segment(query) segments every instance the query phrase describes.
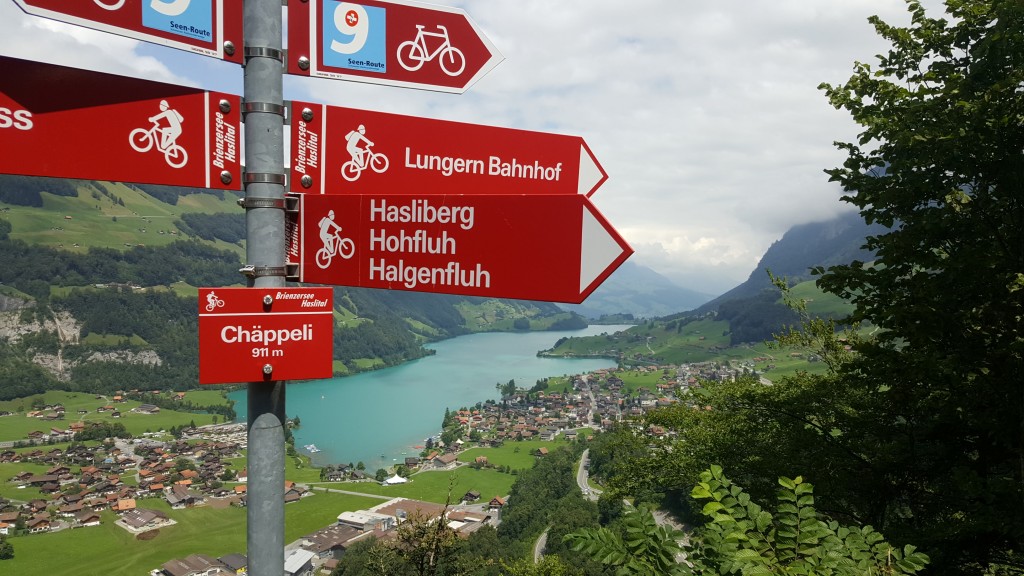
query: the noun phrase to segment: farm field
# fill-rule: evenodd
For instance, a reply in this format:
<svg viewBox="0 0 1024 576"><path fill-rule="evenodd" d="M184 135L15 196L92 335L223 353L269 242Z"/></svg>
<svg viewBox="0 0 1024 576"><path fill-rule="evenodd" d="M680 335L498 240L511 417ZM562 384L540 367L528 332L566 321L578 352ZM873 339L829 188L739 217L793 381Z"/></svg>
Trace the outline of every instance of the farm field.
<svg viewBox="0 0 1024 576"><path fill-rule="evenodd" d="M120 249L138 245L156 246L168 244L186 237L176 225L177 219L185 212L210 213L238 211L235 201L238 196L229 192L221 199L212 194L193 194L179 197L176 205L166 204L126 184L105 182L81 183L78 189L78 197L70 197L42 194L44 209L32 207L11 205L6 218L14 225L10 237L28 242L73 251L84 251L92 247ZM242 254L241 246L215 241L212 245ZM123 205L112 200L111 195L122 200ZM100 228L104 234L95 234Z"/></svg>
<svg viewBox="0 0 1024 576"><path fill-rule="evenodd" d="M0 411L10 411L13 415L0 417L0 441L16 441L26 439L29 432L37 430L48 434L51 427L66 429L71 422L88 422L121 423L132 435L139 435L145 432L164 430L194 421L197 426L213 423L215 419L222 422L222 417L209 414L199 414L163 409L157 414L143 414L130 411L143 403L133 400L128 400L115 404L110 397L78 392L50 391L43 394L15 400L0 402ZM40 403L47 405L62 404L65 408L65 418L61 420L48 420L26 417L27 412ZM187 391L185 400L197 405L227 404L227 400L221 391ZM109 411L97 412L97 408L113 405L122 415L115 419Z"/></svg>
<svg viewBox="0 0 1024 576"><path fill-rule="evenodd" d="M499 447L483 447L471 448L460 453L458 458L459 462L473 463L478 456L486 456L489 464L495 466L508 466L513 469L524 470L532 467L537 458L535 452L542 447L552 450L569 443L560 435L555 441L530 440L514 441L508 441Z"/></svg>
<svg viewBox="0 0 1024 576"><path fill-rule="evenodd" d="M246 545L246 512L244 508L230 507L219 509L204 507L173 511L162 499L139 500L139 507L163 511L178 524L160 529L152 540L142 540L115 525L113 512L102 512L102 525L39 535L21 536L10 539L16 551L15 559L4 561L5 573L27 576L49 576L55 574L119 574L125 566L145 567L147 572L174 558L181 558L194 553L201 553L216 557L231 553L243 553ZM380 499L317 491L314 495L285 506L285 540L289 542L334 522L340 512L364 509L380 503ZM47 558L46 562L39 562L38 558Z"/></svg>

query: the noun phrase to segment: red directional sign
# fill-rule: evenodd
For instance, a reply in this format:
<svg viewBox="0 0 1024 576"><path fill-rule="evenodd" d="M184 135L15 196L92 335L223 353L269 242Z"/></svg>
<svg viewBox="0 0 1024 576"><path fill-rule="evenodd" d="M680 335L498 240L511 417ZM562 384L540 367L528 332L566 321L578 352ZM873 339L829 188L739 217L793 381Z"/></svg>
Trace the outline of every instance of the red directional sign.
<svg viewBox="0 0 1024 576"><path fill-rule="evenodd" d="M184 50L241 64L243 60L242 45L242 0L14 0L26 13Z"/></svg>
<svg viewBox="0 0 1024 576"><path fill-rule="evenodd" d="M333 374L333 289L304 287L300 288L199 288L199 384L210 384L328 378Z"/></svg>
<svg viewBox="0 0 1024 576"><path fill-rule="evenodd" d="M241 100L236 96L0 56L0 150L0 173L103 180L236 190L241 188L240 167L241 138L239 121Z"/></svg>
<svg viewBox="0 0 1024 576"><path fill-rule="evenodd" d="M293 101L291 136L291 191L336 194L369 194L386 192L400 194L537 194L592 195L608 177L583 139L579 137L445 121Z"/></svg>
<svg viewBox="0 0 1024 576"><path fill-rule="evenodd" d="M580 303L634 252L584 195L321 195L301 194L297 220L289 228L288 260L300 264L301 282L490 297Z"/></svg>
<svg viewBox="0 0 1024 576"><path fill-rule="evenodd" d="M335 0L309 0L300 2L288 2L288 30L289 44L287 72L293 74L457 93L461 93L499 63L503 57L462 9L402 0L363 0L357 3Z"/></svg>

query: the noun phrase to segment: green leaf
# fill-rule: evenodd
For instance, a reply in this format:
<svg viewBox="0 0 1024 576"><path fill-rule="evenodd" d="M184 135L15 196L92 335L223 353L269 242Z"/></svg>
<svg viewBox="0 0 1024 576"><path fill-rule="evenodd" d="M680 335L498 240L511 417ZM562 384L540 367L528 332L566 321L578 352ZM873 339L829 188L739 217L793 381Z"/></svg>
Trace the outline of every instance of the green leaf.
<svg viewBox="0 0 1024 576"><path fill-rule="evenodd" d="M706 484L700 483L695 486L691 492L691 497L695 499L705 499L711 497L711 493L708 488Z"/></svg>

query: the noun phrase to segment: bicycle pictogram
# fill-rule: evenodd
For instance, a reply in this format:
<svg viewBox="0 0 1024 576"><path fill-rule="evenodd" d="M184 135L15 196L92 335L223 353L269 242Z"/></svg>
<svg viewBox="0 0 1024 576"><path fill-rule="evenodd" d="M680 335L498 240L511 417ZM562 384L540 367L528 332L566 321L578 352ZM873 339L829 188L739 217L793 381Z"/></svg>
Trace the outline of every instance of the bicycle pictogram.
<svg viewBox="0 0 1024 576"><path fill-rule="evenodd" d="M214 292L210 292L207 296L207 304L204 309L208 312L211 312L218 308L224 307L225 301L217 296Z"/></svg>
<svg viewBox="0 0 1024 576"><path fill-rule="evenodd" d="M416 25L417 34L414 40L405 41L399 45L397 52L398 61L402 67L409 71L415 71L421 68L425 62L429 62L440 56L439 64L444 73L453 77L461 74L465 68L465 57L462 51L452 45L446 27L441 25L437 25L438 32L426 32L423 25ZM432 52L427 45L427 37L438 38L442 40Z"/></svg>
<svg viewBox="0 0 1024 576"><path fill-rule="evenodd" d="M318 267L326 270L335 256L339 256L346 260L352 257L355 252L355 245L352 239L341 237L342 228L334 220L335 214L334 210L329 210L328 215L322 218L318 224L320 238L324 246L315 254L315 260Z"/></svg>
<svg viewBox="0 0 1024 576"><path fill-rule="evenodd" d="M176 139L182 133L181 123L185 120L180 113L170 107L164 99L160 104L161 113L147 119L154 124L148 128L138 128L132 131L129 136L129 143L136 151L145 153L155 146L158 151L163 153L167 164L174 168L180 168L186 164L188 160L187 151L180 145L176 143ZM160 123L161 118L168 124L162 127Z"/></svg>
<svg viewBox="0 0 1024 576"><path fill-rule="evenodd" d="M100 0L94 0L95 4L100 7L107 10L114 11L119 10L125 4L125 0L118 0L112 4L107 4Z"/></svg>
<svg viewBox="0 0 1024 576"><path fill-rule="evenodd" d="M336 232L333 236L330 248L326 246L317 251L315 257L317 266L322 269L327 269L335 256L339 256L343 259L349 259L354 255L355 247L353 240L341 237L340 232Z"/></svg>
<svg viewBox="0 0 1024 576"><path fill-rule="evenodd" d="M376 153L371 150L371 144L365 146L359 159L354 158L343 164L341 171L342 176L348 181L353 182L357 180L361 174L367 167L371 168L374 172L381 173L385 172L388 168L389 164L389 159L384 155L380 153Z"/></svg>

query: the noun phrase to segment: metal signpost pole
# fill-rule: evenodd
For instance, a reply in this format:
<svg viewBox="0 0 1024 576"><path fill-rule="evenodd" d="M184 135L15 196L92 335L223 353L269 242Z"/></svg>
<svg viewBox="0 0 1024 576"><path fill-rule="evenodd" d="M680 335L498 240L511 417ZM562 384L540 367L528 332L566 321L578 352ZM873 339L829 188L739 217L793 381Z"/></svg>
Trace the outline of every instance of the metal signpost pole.
<svg viewBox="0 0 1024 576"><path fill-rule="evenodd" d="M243 202L246 209L247 265L242 271L248 275L250 287L283 287L285 282L284 251L284 198L282 5L280 0L246 0L243 10L243 25L245 61L242 111L245 119L245 197ZM274 378L271 358L264 368L265 380L248 384L248 440L247 537L248 573L252 576L281 576L284 565L285 382Z"/></svg>

